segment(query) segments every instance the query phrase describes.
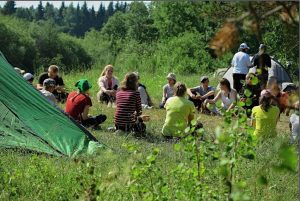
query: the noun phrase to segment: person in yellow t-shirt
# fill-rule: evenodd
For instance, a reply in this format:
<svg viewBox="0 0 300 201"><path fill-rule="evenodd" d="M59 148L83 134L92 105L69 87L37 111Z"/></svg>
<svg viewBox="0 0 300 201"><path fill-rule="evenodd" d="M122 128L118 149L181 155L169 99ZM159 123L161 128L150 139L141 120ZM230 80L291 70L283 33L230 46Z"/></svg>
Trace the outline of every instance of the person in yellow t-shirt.
<svg viewBox="0 0 300 201"><path fill-rule="evenodd" d="M167 138L178 137L182 137L185 128L189 126L191 122L194 118L195 108L193 102L192 102L185 98L185 96L187 89L184 83L179 82L175 84L174 89L174 96L170 98L166 101L165 108L167 113L166 114L166 119L162 129L162 134Z"/></svg>
<svg viewBox="0 0 300 201"><path fill-rule="evenodd" d="M259 102L259 106L257 106L253 107L252 112L252 124L255 128L254 135L265 138L266 137L272 137L276 136L276 127L280 112L279 108L276 106L272 105L272 101L273 97L270 91L268 90L264 90L261 92L261 96Z"/></svg>

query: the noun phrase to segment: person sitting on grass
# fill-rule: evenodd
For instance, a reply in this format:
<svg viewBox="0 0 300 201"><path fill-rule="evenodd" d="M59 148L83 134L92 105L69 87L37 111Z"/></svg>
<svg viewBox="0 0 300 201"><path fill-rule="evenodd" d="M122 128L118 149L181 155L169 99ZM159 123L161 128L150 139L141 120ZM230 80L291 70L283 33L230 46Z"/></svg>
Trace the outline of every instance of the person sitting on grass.
<svg viewBox="0 0 300 201"><path fill-rule="evenodd" d="M100 129L99 125L105 121L107 117L106 116L101 114L97 116L93 116L89 115L89 110L91 106L92 108L92 102L89 96L89 91L92 87L92 86L88 81L87 79L80 79L75 85L78 89L79 90L70 93L67 99L65 110L66 113L75 120L80 123L85 127L92 127L92 129Z"/></svg>
<svg viewBox="0 0 300 201"><path fill-rule="evenodd" d="M259 105L259 99L261 91L260 85L258 79L254 73L248 73L246 76L246 81L241 90L240 95L240 101L245 103L246 104L242 107L245 109L248 116L249 117L251 116L251 112L253 107Z"/></svg>
<svg viewBox="0 0 300 201"><path fill-rule="evenodd" d="M59 67L55 65L50 65L47 72L42 73L39 77L37 87L38 90L42 90L43 88L43 84L44 80L50 78L55 80L56 86L54 91L53 92L58 102L64 103L68 95L65 88L64 87L65 85L63 80L62 77L59 76Z"/></svg>
<svg viewBox="0 0 300 201"><path fill-rule="evenodd" d="M209 78L206 76L202 76L200 79L200 86L195 87L193 88L187 89L187 93L189 96L189 100L193 102L198 111L200 111L201 108L201 112L205 113L207 110L207 108L203 104L206 99L213 99L214 97L214 87L210 86L209 85Z"/></svg>
<svg viewBox="0 0 300 201"><path fill-rule="evenodd" d="M116 97L116 93L119 85L119 83L118 79L114 76L113 75L114 67L111 65L107 65L102 72L100 77L98 80L99 92L97 93L97 97L98 101L102 103L105 102L108 106L109 107L114 106L115 101Z"/></svg>
<svg viewBox="0 0 300 201"><path fill-rule="evenodd" d="M252 112L251 118L252 120L252 126L255 127L254 135L265 138L268 137L275 137L276 135L276 125L279 117L280 111L278 107L273 105L272 104L272 99L274 98L269 90L263 90L261 93L259 102L259 106L257 106L253 107Z"/></svg>
<svg viewBox="0 0 300 201"><path fill-rule="evenodd" d="M55 104L57 104L57 101L54 95L53 96L53 92L55 89L56 84L54 79L48 78L49 79L45 79L43 83L43 89L39 91L52 103Z"/></svg>
<svg viewBox="0 0 300 201"><path fill-rule="evenodd" d="M153 104L149 95L146 89L146 86L140 83L139 80L140 82L140 77L138 72L135 72L136 75L138 79L138 90L140 94L141 102L143 108L147 109L151 109L153 105Z"/></svg>
<svg viewBox="0 0 300 201"><path fill-rule="evenodd" d="M160 104L160 109L163 109L166 102L168 98L172 97L174 94L174 86L176 82L176 75L173 73L169 73L167 77L168 83L169 84L164 85L163 88L163 93L162 102Z"/></svg>
<svg viewBox="0 0 300 201"><path fill-rule="evenodd" d="M138 79L135 73L127 73L124 79L121 83L120 89L116 95L116 101L115 122L115 126L116 130L119 130L127 132L133 132L137 134L143 134L146 130L146 125L142 122L149 120L149 116L142 115L142 108L140 96L139 92L137 90L138 83Z"/></svg>
<svg viewBox="0 0 300 201"><path fill-rule="evenodd" d="M166 139L179 138L184 137L184 130L189 126L191 126L191 122L194 118L195 108L193 102L192 102L185 98L186 93L187 89L184 83L179 82L175 84L174 89L174 97L169 98L166 102L165 106L166 112L166 117L165 122L162 129L162 134ZM201 126L197 124L196 127L202 127L202 124Z"/></svg>
<svg viewBox="0 0 300 201"><path fill-rule="evenodd" d="M210 104L214 104L206 107L212 112L216 114L221 114L221 112L215 109L215 106L214 106L218 100L221 100L221 104L222 108L221 110L228 111L234 108L236 104L237 98L237 92L235 89L231 88L230 83L226 78L222 78L220 82L220 89L221 89L217 94L214 99L206 99L205 103L204 103L205 105L209 103Z"/></svg>
<svg viewBox="0 0 300 201"><path fill-rule="evenodd" d="M23 76L24 79L31 85L33 85L34 76L30 73L25 73Z"/></svg>

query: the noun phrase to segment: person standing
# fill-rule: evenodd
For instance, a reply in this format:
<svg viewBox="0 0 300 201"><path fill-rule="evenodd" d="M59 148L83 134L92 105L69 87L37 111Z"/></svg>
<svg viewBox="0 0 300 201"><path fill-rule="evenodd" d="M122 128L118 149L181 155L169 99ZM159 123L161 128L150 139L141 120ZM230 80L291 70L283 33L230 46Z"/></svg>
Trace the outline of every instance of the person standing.
<svg viewBox="0 0 300 201"><path fill-rule="evenodd" d="M250 48L248 47L246 43L242 43L239 48L239 52L237 52L234 56L232 60L233 74L233 88L239 93L242 88L243 84L241 81L245 81L246 75L248 72L250 67L252 67L252 66L249 55L247 53Z"/></svg>
<svg viewBox="0 0 300 201"><path fill-rule="evenodd" d="M268 79L268 69L271 68L271 58L266 52L267 47L263 44L260 44L259 48L259 52L254 56L253 61L253 66L256 66L256 74L259 80L259 82L261 89L262 90L266 88L266 86Z"/></svg>

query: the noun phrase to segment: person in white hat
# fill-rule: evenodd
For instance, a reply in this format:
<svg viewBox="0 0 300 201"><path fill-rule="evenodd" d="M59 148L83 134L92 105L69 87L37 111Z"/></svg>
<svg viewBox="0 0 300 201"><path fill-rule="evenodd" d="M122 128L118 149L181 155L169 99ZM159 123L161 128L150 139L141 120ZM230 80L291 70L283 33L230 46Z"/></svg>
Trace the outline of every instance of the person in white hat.
<svg viewBox="0 0 300 201"><path fill-rule="evenodd" d="M173 97L174 93L174 86L176 83L176 75L173 73L169 73L167 76L168 84L164 85L163 88L163 93L162 102L160 104L160 108L163 109L166 102L168 98Z"/></svg>
<svg viewBox="0 0 300 201"><path fill-rule="evenodd" d="M233 74L233 88L239 93L242 88L243 84L241 82L242 80L245 81L246 76L249 70L249 68L253 66L251 63L249 55L248 56L247 52L250 48L248 47L246 43L242 43L239 48L239 52L237 52L234 56L232 60Z"/></svg>
<svg viewBox="0 0 300 201"><path fill-rule="evenodd" d="M51 103L56 104L57 104L57 102L56 98L53 93L55 89L56 85L56 81L55 80L51 78L48 78L43 81L43 89L40 90L40 91Z"/></svg>
<svg viewBox="0 0 300 201"><path fill-rule="evenodd" d="M25 73L23 76L23 77L28 83L32 85L34 78L34 76L30 73Z"/></svg>
<svg viewBox="0 0 300 201"><path fill-rule="evenodd" d="M271 68L271 58L266 52L267 47L263 44L260 44L259 48L259 52L254 56L253 62L253 66L256 66L256 74L259 80L259 85L260 83L261 90L265 89L268 79L268 69Z"/></svg>

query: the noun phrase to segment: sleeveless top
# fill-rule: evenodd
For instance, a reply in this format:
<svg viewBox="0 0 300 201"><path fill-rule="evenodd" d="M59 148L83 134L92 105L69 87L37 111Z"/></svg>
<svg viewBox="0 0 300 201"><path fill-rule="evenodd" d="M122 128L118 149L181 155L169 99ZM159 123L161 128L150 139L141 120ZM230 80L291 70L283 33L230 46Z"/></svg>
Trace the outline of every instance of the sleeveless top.
<svg viewBox="0 0 300 201"><path fill-rule="evenodd" d="M224 109L228 109L232 103L236 100L235 93L236 95L236 91L235 89L231 89L230 93L228 94L230 95L225 95L223 91L221 93L222 106Z"/></svg>

